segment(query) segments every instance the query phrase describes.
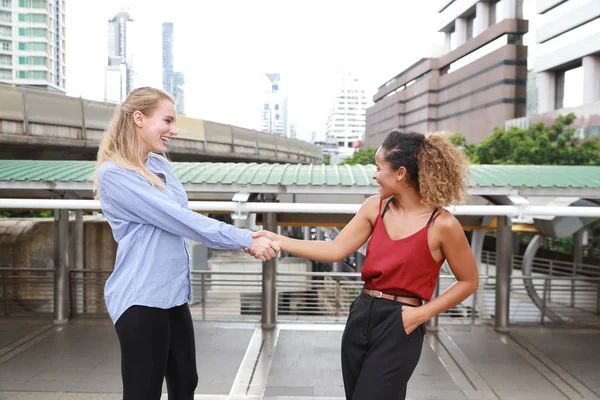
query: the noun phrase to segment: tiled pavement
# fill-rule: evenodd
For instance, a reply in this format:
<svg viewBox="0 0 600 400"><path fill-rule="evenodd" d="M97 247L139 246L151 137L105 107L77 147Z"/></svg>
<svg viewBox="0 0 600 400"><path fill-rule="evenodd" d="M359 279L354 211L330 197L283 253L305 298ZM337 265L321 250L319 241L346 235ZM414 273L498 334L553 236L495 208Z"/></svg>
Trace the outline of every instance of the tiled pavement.
<svg viewBox="0 0 600 400"><path fill-rule="evenodd" d="M486 326L467 326L445 325L437 333L429 333L426 338L421 360L409 384L408 398L413 400L438 399L450 400L459 399L600 399L600 330L592 328L536 327L514 327L509 334L501 334ZM264 331L254 323L235 323L195 322L199 382L196 400L248 399L279 400L299 399L343 400L343 394L339 349L343 325L333 324L279 324L276 330ZM112 324L107 320L76 320L65 326L53 326L50 321L28 321L6 319L0 321L0 400L112 400L121 399L120 391L119 346Z"/></svg>

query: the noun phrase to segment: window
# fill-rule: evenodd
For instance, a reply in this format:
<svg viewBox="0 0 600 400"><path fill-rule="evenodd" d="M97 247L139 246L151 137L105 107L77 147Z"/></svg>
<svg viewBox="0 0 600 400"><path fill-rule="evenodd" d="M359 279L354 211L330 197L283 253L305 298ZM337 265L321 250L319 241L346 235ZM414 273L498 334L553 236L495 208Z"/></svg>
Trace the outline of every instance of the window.
<svg viewBox="0 0 600 400"><path fill-rule="evenodd" d="M0 55L0 65L12 65L12 56L8 55Z"/></svg>
<svg viewBox="0 0 600 400"><path fill-rule="evenodd" d="M264 105L264 110L269 110L269 105L270 104L266 103Z"/></svg>
<svg viewBox="0 0 600 400"><path fill-rule="evenodd" d="M44 71L18 71L18 77L21 79L46 80L47 73Z"/></svg>
<svg viewBox="0 0 600 400"><path fill-rule="evenodd" d="M46 23L46 16L42 14L19 14L19 22L23 22Z"/></svg>
<svg viewBox="0 0 600 400"><path fill-rule="evenodd" d="M275 104L274 108L276 111L279 110L279 104Z"/></svg>
<svg viewBox="0 0 600 400"><path fill-rule="evenodd" d="M19 7L26 8L47 8L45 0L19 0Z"/></svg>
<svg viewBox="0 0 600 400"><path fill-rule="evenodd" d="M0 69L0 79L11 79L12 81L12 70L8 69Z"/></svg>
<svg viewBox="0 0 600 400"><path fill-rule="evenodd" d="M0 50L5 51L11 51L12 49L12 43L8 41L0 41Z"/></svg>
<svg viewBox="0 0 600 400"><path fill-rule="evenodd" d="M47 57L39 57L31 56L33 57L25 56L20 56L19 59L19 64L24 65L46 65L47 61Z"/></svg>
<svg viewBox="0 0 600 400"><path fill-rule="evenodd" d="M11 22L12 20L12 15L10 12L4 11L0 11L0 21L5 22Z"/></svg>
<svg viewBox="0 0 600 400"><path fill-rule="evenodd" d="M46 37L47 32L46 29L42 28L19 28L19 36L41 37Z"/></svg>
<svg viewBox="0 0 600 400"><path fill-rule="evenodd" d="M9 26L0 26L0 36L7 37L11 37L12 35L12 28Z"/></svg>
<svg viewBox="0 0 600 400"><path fill-rule="evenodd" d="M12 7L11 0L0 0L0 7L9 8L11 8Z"/></svg>
<svg viewBox="0 0 600 400"><path fill-rule="evenodd" d="M19 50L36 51L46 51L46 43L28 42L19 42Z"/></svg>

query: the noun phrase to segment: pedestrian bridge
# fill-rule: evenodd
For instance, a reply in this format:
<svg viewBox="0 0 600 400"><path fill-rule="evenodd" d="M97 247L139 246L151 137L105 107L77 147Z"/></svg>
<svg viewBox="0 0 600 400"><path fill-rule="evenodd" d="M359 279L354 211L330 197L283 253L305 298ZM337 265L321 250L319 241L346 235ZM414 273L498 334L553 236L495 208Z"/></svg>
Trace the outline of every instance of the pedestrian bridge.
<svg viewBox="0 0 600 400"><path fill-rule="evenodd" d="M100 141L116 108L116 104L89 100L69 96L59 93L5 84L0 84L0 159L89 160L95 160ZM178 114L177 119L178 136L170 143L169 156L174 161L211 161L321 164L324 156L318 147L305 142L231 125L191 118Z"/></svg>

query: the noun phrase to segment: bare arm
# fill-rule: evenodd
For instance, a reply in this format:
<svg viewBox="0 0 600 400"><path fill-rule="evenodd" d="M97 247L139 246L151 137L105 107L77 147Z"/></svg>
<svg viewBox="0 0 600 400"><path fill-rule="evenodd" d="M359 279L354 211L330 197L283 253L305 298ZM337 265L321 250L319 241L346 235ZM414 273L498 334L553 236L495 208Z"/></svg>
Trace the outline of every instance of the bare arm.
<svg viewBox="0 0 600 400"><path fill-rule="evenodd" d="M437 229L439 229L441 249L457 281L439 296L426 304L414 310L414 314L407 318L403 312L407 332L411 331L419 325L460 303L477 290L479 282L479 276L477 265L462 227L456 218L450 214L446 214L439 217L436 221Z"/></svg>
<svg viewBox="0 0 600 400"><path fill-rule="evenodd" d="M372 233L373 227L372 222L378 213L379 207L379 196L373 196L365 201L358 212L339 234L334 241L308 241L295 239L265 231L257 232L254 236L264 235L273 240L277 241L280 245L281 250L288 252L301 257L328 262L333 262L342 260L359 249L365 243Z"/></svg>

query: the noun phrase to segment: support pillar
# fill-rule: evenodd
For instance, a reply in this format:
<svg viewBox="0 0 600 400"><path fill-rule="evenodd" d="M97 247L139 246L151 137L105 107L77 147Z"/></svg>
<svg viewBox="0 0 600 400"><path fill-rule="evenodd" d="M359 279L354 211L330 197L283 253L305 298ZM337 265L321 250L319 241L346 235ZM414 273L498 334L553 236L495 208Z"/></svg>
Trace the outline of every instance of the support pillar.
<svg viewBox="0 0 600 400"><path fill-rule="evenodd" d="M581 265L583 261L583 243L584 229L581 229L574 233L573 238L573 246L572 250L573 254L573 268L572 275L575 276L577 275ZM571 282L571 288L570 299L571 307L575 307L575 283L576 283L573 279Z"/></svg>
<svg viewBox="0 0 600 400"><path fill-rule="evenodd" d="M474 24L474 32L473 36L475 37L477 36L489 28L490 24L490 3L486 2L478 2L476 6L476 12Z"/></svg>
<svg viewBox="0 0 600 400"><path fill-rule="evenodd" d="M338 273L343 272L343 270L342 261L336 261L332 263L332 272Z"/></svg>
<svg viewBox="0 0 600 400"><path fill-rule="evenodd" d="M75 210L75 220L72 245L73 243L73 265L70 267L76 270L84 270L84 235L83 214L83 210ZM83 284L78 284L74 291L75 295L73 300L74 300L75 313L80 314L83 310ZM85 275L78 275L77 278L83 278Z"/></svg>
<svg viewBox="0 0 600 400"><path fill-rule="evenodd" d="M600 101L600 56L596 55L592 55L583 57L582 62L584 79L583 86L583 103L585 104Z"/></svg>
<svg viewBox="0 0 600 400"><path fill-rule="evenodd" d="M459 47L467 41L467 19L465 18L457 18L455 22L456 47L457 48Z"/></svg>
<svg viewBox="0 0 600 400"><path fill-rule="evenodd" d="M310 240L310 228L309 226L305 226L302 228L303 236L303 240Z"/></svg>
<svg viewBox="0 0 600 400"><path fill-rule="evenodd" d="M68 323L70 314L69 287L68 261L69 245L69 210L58 210L55 212L54 243L54 312L55 316L54 321L55 324L64 324Z"/></svg>
<svg viewBox="0 0 600 400"><path fill-rule="evenodd" d="M275 257L270 260L263 263L262 278L262 299L261 322L263 328L268 329L273 328L276 324L276 313L277 309L276 296L276 279L277 257ZM263 214L263 229L273 232L277 230L277 218L276 213L271 212Z"/></svg>
<svg viewBox="0 0 600 400"><path fill-rule="evenodd" d="M502 19L523 19L523 0L502 0L503 12Z"/></svg>
<svg viewBox="0 0 600 400"><path fill-rule="evenodd" d="M512 244L512 224L510 218L506 216L499 216L498 220L496 236L496 287L495 310L495 330L499 332L508 332L510 295L510 277L512 269L512 261L513 255Z"/></svg>
<svg viewBox="0 0 600 400"><path fill-rule="evenodd" d="M538 90L539 93L538 98L538 113L545 113L553 111L556 109L556 73L553 71L544 71L539 73Z"/></svg>
<svg viewBox="0 0 600 400"><path fill-rule="evenodd" d="M439 315L437 315L432 318L426 322L426 327L427 331L432 332L437 332L439 328ZM440 283L439 274L438 272L438 277L435 289L431 299L432 300L439 296L440 292Z"/></svg>
<svg viewBox="0 0 600 400"><path fill-rule="evenodd" d="M451 44L452 33L450 32L445 32L444 50L444 54L446 54L452 51L453 50Z"/></svg>

